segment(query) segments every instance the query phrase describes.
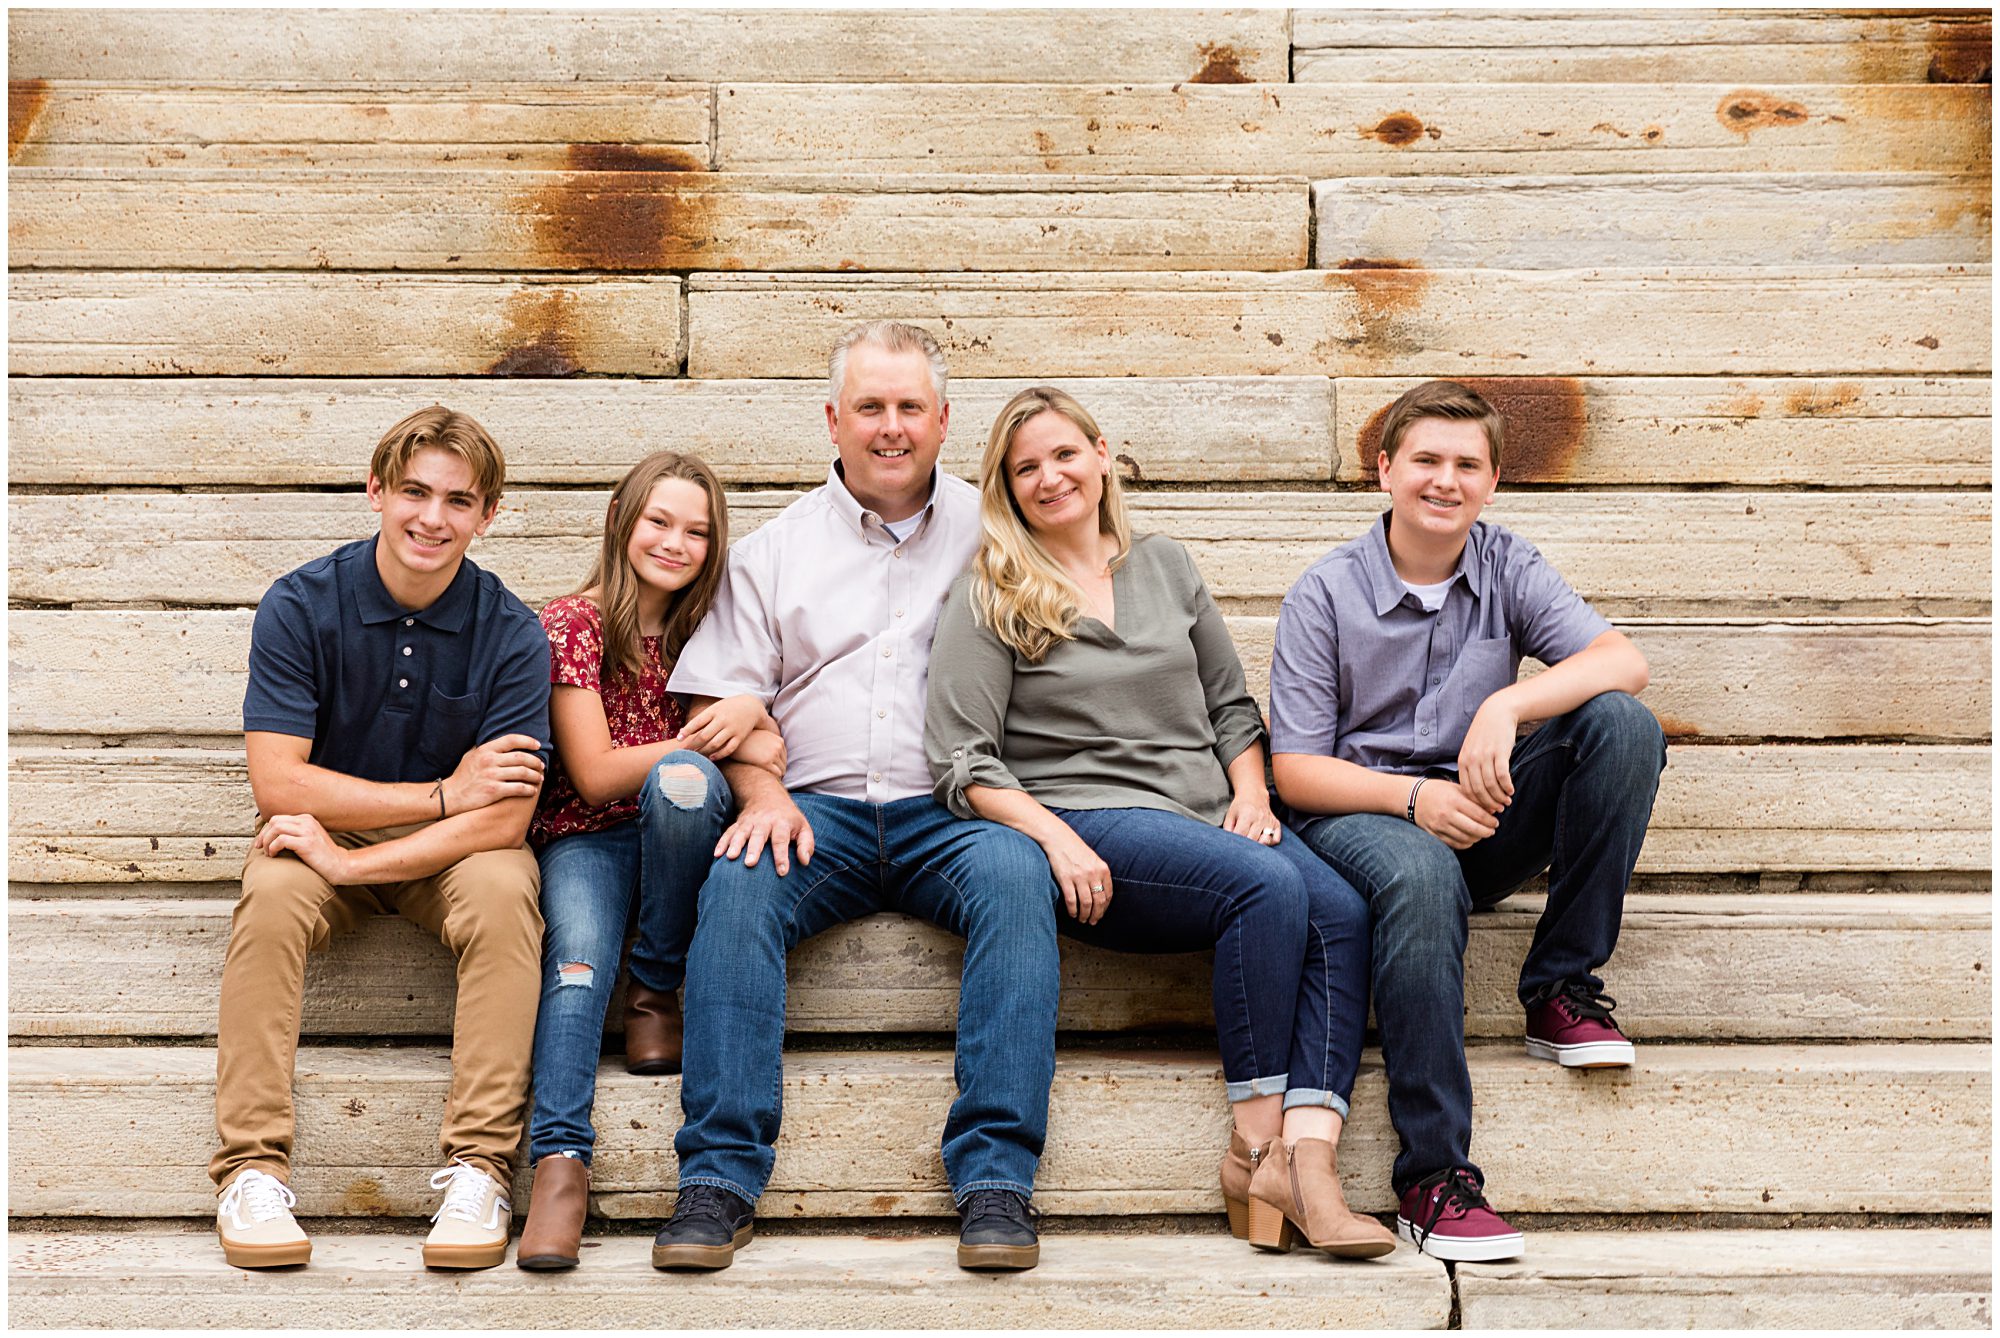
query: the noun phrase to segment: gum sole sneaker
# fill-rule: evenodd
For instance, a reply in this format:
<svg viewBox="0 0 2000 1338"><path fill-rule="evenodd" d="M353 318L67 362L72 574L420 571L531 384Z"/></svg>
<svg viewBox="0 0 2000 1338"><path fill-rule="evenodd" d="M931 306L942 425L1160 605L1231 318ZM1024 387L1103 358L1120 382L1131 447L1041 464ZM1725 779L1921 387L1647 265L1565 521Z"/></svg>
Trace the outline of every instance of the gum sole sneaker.
<svg viewBox="0 0 2000 1338"><path fill-rule="evenodd" d="M446 1190L443 1204L433 1218L434 1225L421 1251L426 1268L464 1270L492 1268L504 1262L511 1226L511 1205L497 1179L454 1157L454 1163L431 1177L431 1187Z"/></svg>
<svg viewBox="0 0 2000 1338"><path fill-rule="evenodd" d="M692 1184L680 1188L672 1217L656 1235L650 1258L654 1268L712 1271L730 1267L735 1253L753 1238L754 1205L732 1191L708 1184Z"/></svg>
<svg viewBox="0 0 2000 1338"><path fill-rule="evenodd" d="M249 1269L297 1266L310 1262L311 1243L290 1212L297 1200L286 1184L265 1172L247 1169L231 1182L218 1204L217 1234L229 1265Z"/></svg>
<svg viewBox="0 0 2000 1338"><path fill-rule="evenodd" d="M1013 1191L998 1188L972 1190L960 1206L962 1224L957 1253L958 1267L970 1270L1020 1271L1036 1267L1039 1261L1038 1235L1032 1221L1033 1211L1024 1197Z"/></svg>
<svg viewBox="0 0 2000 1338"><path fill-rule="evenodd" d="M735 1252L749 1243L754 1233L753 1223L747 1223L732 1234L727 1242L709 1245L681 1242L654 1245L651 1252L651 1263L656 1269L713 1271L731 1267Z"/></svg>
<svg viewBox="0 0 2000 1338"><path fill-rule="evenodd" d="M1567 982L1527 1007L1526 1052L1531 1057L1574 1068L1630 1067L1635 1061L1634 1046L1611 1019L1616 1000L1593 992L1585 982Z"/></svg>
<svg viewBox="0 0 2000 1338"><path fill-rule="evenodd" d="M1524 1251L1523 1237L1489 1207L1471 1171L1461 1167L1433 1174L1415 1184L1401 1196L1397 1220L1397 1235L1417 1246L1420 1251L1440 1260L1459 1262L1487 1262L1521 1257Z"/></svg>

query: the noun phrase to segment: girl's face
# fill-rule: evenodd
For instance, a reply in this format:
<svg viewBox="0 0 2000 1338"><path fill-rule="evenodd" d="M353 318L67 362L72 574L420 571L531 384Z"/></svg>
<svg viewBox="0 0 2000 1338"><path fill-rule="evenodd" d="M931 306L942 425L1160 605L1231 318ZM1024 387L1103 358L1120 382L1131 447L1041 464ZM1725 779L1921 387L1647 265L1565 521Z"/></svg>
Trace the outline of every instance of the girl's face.
<svg viewBox="0 0 2000 1338"><path fill-rule="evenodd" d="M702 569L708 557L711 529L708 493L700 485L682 478L665 478L656 483L644 503L629 540L625 556L641 583L668 595L689 585Z"/></svg>

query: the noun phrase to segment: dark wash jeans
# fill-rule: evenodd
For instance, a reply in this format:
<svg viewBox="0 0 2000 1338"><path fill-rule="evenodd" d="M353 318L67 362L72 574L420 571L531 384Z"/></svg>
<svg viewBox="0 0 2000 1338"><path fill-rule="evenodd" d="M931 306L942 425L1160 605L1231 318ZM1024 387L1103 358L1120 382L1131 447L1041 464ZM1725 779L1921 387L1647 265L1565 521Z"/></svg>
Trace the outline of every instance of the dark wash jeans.
<svg viewBox="0 0 2000 1338"><path fill-rule="evenodd" d="M1665 757L1663 733L1650 711L1627 693L1601 694L1518 742L1509 762L1516 793L1495 834L1460 852L1400 817L1376 814L1307 818L1296 828L1309 845L1368 899L1373 915L1373 993L1388 1080L1390 1118L1402 1142L1391 1176L1398 1194L1431 1172L1462 1166L1481 1174L1469 1158L1472 1098L1464 1047L1463 965L1469 911L1493 906L1546 867L1550 892L1521 971L1518 992L1524 1003L1545 987L1578 979L1600 989L1595 970L1610 958L1618 937L1625 891L1642 846Z"/></svg>
<svg viewBox="0 0 2000 1338"><path fill-rule="evenodd" d="M779 878L767 851L755 867L716 857L700 895L698 922L687 964L682 1126L675 1139L682 1188L707 1183L756 1201L769 1181L781 1118L787 950L825 929L878 911L897 910L922 917L965 938L955 1073L958 1091L943 1133L943 1162L956 1199L980 1188L1005 1188L1029 1196L1044 1141L1052 1077L1059 971L1052 876L1039 846L997 823L960 820L927 795L881 804L795 792L816 839L812 861Z"/></svg>
<svg viewBox="0 0 2000 1338"><path fill-rule="evenodd" d="M1106 863L1112 874L1112 902L1097 925L1085 925L1058 909L1059 932L1116 951L1157 953L1214 949L1212 999L1228 1097L1232 1102L1283 1093L1285 1106L1323 1106L1346 1116L1366 1024L1369 953L1368 908L1359 893L1286 830L1274 848L1179 814L1145 807L1055 811Z"/></svg>

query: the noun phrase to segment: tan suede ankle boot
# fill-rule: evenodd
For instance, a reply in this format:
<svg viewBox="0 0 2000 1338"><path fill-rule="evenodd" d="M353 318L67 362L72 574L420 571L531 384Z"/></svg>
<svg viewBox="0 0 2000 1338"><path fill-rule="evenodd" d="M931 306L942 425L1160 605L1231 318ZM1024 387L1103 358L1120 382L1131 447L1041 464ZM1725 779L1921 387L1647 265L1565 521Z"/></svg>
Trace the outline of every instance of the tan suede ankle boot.
<svg viewBox="0 0 2000 1338"><path fill-rule="evenodd" d="M1232 1236L1240 1240L1248 1239L1248 1191L1258 1161L1272 1144L1266 1144L1264 1148L1252 1148L1236 1130L1232 1129L1228 1148L1220 1168L1220 1183Z"/></svg>
<svg viewBox="0 0 2000 1338"><path fill-rule="evenodd" d="M1310 1245L1341 1258L1371 1258L1393 1252L1397 1238L1377 1221L1351 1212L1346 1206L1339 1180L1333 1144L1322 1139L1302 1139L1290 1145L1279 1139L1260 1158L1249 1187L1248 1240L1254 1247L1282 1252L1291 1249L1301 1235Z"/></svg>

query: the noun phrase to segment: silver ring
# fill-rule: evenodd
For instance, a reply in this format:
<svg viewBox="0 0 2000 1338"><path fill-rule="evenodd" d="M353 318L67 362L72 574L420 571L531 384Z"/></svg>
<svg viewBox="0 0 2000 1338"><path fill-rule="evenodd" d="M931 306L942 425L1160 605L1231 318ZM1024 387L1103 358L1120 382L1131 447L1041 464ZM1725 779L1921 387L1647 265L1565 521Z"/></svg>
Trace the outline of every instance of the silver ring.
<svg viewBox="0 0 2000 1338"><path fill-rule="evenodd" d="M1273 827L1264 829L1264 835L1267 837L1276 837L1278 833L1276 827Z"/></svg>
<svg viewBox="0 0 2000 1338"><path fill-rule="evenodd" d="M1090 890L1094 892L1101 893L1104 889L1101 884L1092 884Z"/></svg>

